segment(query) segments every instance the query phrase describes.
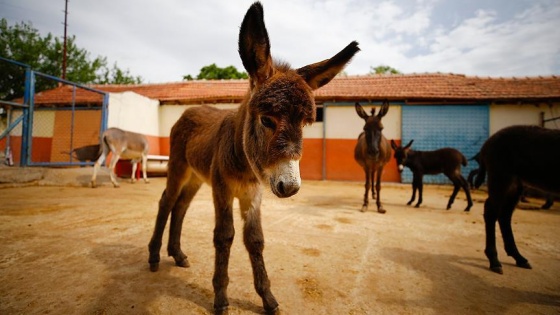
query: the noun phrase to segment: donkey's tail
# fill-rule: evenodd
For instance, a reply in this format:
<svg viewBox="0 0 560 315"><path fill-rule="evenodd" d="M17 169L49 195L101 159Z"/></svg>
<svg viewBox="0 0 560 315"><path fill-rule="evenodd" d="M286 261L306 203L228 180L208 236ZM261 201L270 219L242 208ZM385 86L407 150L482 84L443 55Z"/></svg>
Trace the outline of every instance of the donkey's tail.
<svg viewBox="0 0 560 315"><path fill-rule="evenodd" d="M464 167L467 166L467 160L465 156L461 154L462 161L461 162L461 163Z"/></svg>
<svg viewBox="0 0 560 315"><path fill-rule="evenodd" d="M485 180L486 174L486 167L484 162L482 161L481 160L479 170L476 176L474 184L474 187L478 189L482 184Z"/></svg>

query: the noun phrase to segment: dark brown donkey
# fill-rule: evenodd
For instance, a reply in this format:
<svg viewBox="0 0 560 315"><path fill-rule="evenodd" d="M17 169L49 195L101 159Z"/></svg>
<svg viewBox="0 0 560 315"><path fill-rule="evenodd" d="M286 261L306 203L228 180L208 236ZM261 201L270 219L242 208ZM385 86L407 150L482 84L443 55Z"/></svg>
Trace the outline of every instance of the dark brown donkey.
<svg viewBox="0 0 560 315"><path fill-rule="evenodd" d="M478 188L483 183L487 172L488 197L485 202L484 211L486 242L485 254L489 260L491 270L498 273L503 273L502 266L498 259L496 246L495 231L496 220L498 221L507 255L514 258L517 266L524 268L531 269L528 260L521 255L517 249L511 225L512 214L522 194L523 184L553 193L560 193L560 130L552 130L534 126L513 126L502 129L489 138L482 147L480 154L480 168L474 184Z"/></svg>
<svg viewBox="0 0 560 315"><path fill-rule="evenodd" d="M381 178L384 167L390 159L391 150L388 142L382 133L383 127L381 120L387 113L389 109L389 103L385 101L376 116L374 107L371 111L371 116L368 115L359 103L355 103L355 108L357 113L365 122L363 129L364 131L359 135L354 154L355 159L364 170L366 176L364 200L361 211L364 212L368 210L369 198L368 196L371 185L372 198L375 198L378 212L382 214L386 212L381 203L380 193L381 187Z"/></svg>
<svg viewBox="0 0 560 315"><path fill-rule="evenodd" d="M418 201L415 207L418 208L423 200L423 175L434 175L442 173L452 181L454 189L448 201L447 208L449 210L453 203L460 188L464 189L468 204L464 211L469 211L473 204L468 183L462 175L461 170L461 165L466 166L467 161L463 154L454 148L444 148L432 151L418 151L410 149L414 140L412 140L404 147L397 146L395 142L391 139L391 146L394 150L394 154L400 173L405 167L409 167L413 174L413 179L412 183L413 191L412 196L407 205L411 205L414 201L416 196L416 192L418 189Z"/></svg>
<svg viewBox="0 0 560 315"><path fill-rule="evenodd" d="M261 200L264 187L268 185L274 194L282 199L297 194L301 184L299 164L302 154L302 139L303 127L314 122L316 108L312 91L326 84L337 75L359 50L357 42L353 42L332 58L297 69L292 69L288 64L273 62L270 53L270 44L263 18L263 8L257 1L248 10L240 28L239 41L239 54L250 77L248 93L237 111L221 110L206 106L186 110L171 129L169 166L166 188L161 197L154 232L149 245L149 264L152 271L158 271L163 234L170 212L171 218L167 251L178 266L188 267L189 263L180 246L182 224L186 211L194 196L204 182L211 185L215 211L215 226L213 239L215 250L215 269L212 281L214 289L214 308L216 313L225 312L229 304L227 294L230 249L234 237L233 208L234 198L238 198L243 221L243 240L250 257L256 291L262 299L265 310L273 313L279 306L272 293L263 258L264 239L261 224Z"/></svg>

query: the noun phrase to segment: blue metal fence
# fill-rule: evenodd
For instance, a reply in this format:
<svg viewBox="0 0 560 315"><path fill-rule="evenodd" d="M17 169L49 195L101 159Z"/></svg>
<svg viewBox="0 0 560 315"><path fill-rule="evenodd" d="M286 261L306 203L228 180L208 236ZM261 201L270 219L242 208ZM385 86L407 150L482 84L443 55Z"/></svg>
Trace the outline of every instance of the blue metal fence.
<svg viewBox="0 0 560 315"><path fill-rule="evenodd" d="M33 145L33 135L34 117L37 110L34 98L36 91L36 81L38 78L52 81L61 84L72 86L73 90L73 96L70 108L54 108L53 110L72 110L72 119L69 132L70 136L70 143L67 149L70 153L74 148L73 146L75 133L74 128L75 124L74 119L74 113L78 110L101 110L101 123L99 127L99 135L107 128L108 104L109 98L108 93L50 75L32 70L30 66L16 61L0 57L0 62L4 62L24 68L25 73L23 104L11 101L0 100L0 106L7 109L7 128L0 133L0 140L6 138L6 156L11 150L11 134L21 123L21 148L19 166L61 166L92 165L94 162L87 162L73 161L72 155L69 155L69 162L35 161L32 160ZM99 94L101 97L101 104L100 108L81 108L77 107L75 96L77 88ZM14 119L11 114L15 111L21 111L21 115Z"/></svg>
<svg viewBox="0 0 560 315"><path fill-rule="evenodd" d="M489 108L486 104L481 106L465 105L453 105L439 106L404 106L402 110L402 145L406 145L410 140L414 141L411 149L425 151L434 150L445 147L451 147L457 149L468 159L474 156L480 149L482 145L489 135ZM447 184L452 183L442 174L439 175L426 175L423 183L430 183ZM468 166L461 169L465 179L472 169L478 168L478 163L469 160ZM402 182L412 183L412 172L406 167L402 174Z"/></svg>

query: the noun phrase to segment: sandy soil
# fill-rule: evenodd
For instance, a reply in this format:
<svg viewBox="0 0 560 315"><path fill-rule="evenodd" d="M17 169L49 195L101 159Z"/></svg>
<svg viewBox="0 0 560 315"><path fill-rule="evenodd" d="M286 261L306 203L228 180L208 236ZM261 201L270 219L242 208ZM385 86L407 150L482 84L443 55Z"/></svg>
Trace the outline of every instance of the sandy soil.
<svg viewBox="0 0 560 315"><path fill-rule="evenodd" d="M533 270L518 269L511 258L506 256L500 239L498 246L504 269L503 276L490 272L484 255L483 192L474 192L475 205L470 213L463 212L466 203L461 192L451 211L444 210L451 188L446 186L429 186L425 188L423 207L417 209L405 206L411 192L409 185L384 184L381 196L388 213L360 212L363 187L361 183L304 181L300 194L282 201L267 192L262 207L266 243L265 258L273 290L284 314L560 314L560 306L560 207L557 202L551 210L517 210L512 218L519 248L533 266ZM212 243L213 213L210 188L204 185L187 213L183 233L183 248L192 266L186 269L174 266L173 260L162 251L160 270L155 273L149 272L147 245L152 233L159 197L165 186L164 178L152 178L150 184L123 182L120 189L112 188L107 173L100 174L100 188L86 188L92 169L44 171L35 177L20 173L19 184L9 184L6 173L0 173L0 235L0 314L211 314L213 297L211 281L214 255ZM262 314L261 300L253 289L251 267L241 239L241 217L236 211L236 236L230 260L230 314ZM542 200L533 200L527 207L540 206Z"/></svg>

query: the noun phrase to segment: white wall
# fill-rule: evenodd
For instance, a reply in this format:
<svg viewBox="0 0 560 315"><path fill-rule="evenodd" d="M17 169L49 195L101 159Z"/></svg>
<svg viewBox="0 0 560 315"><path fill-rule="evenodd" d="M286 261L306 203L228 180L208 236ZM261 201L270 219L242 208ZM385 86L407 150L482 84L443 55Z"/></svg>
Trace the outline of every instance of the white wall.
<svg viewBox="0 0 560 315"><path fill-rule="evenodd" d="M34 137L44 137L48 138L53 137L54 131L54 127L56 112L53 110L34 110L34 121L32 133ZM11 131L10 135L15 136L22 136L22 121ZM12 122L16 119L23 114L22 110L12 110Z"/></svg>
<svg viewBox="0 0 560 315"><path fill-rule="evenodd" d="M324 122L327 126L326 137L330 139L357 139L359 135L362 131L365 123L364 120L357 115L354 104L346 106L334 106L336 105L327 106L324 115L325 117ZM387 139L401 139L401 106L397 105L390 105L388 113L382 119L383 127L384 125L383 133ZM377 113L380 108L379 104L375 106L367 104L362 104L362 106L369 116L371 113L371 108L375 108Z"/></svg>
<svg viewBox="0 0 560 315"><path fill-rule="evenodd" d="M159 129L158 133L160 137L169 137L170 135L171 129L176 122L181 116L185 110L189 108L201 106L202 105L162 105L159 109ZM239 104L208 104L208 106L212 106L221 109L235 109L239 107Z"/></svg>
<svg viewBox="0 0 560 315"><path fill-rule="evenodd" d="M545 119L560 116L560 104L546 105L547 104L537 105L532 105L524 104L522 105L491 105L490 108L489 115L490 135L506 127L514 125L536 125L540 126L541 111L545 113ZM560 119L555 122L550 122L545 124L545 127L553 129L560 129Z"/></svg>
<svg viewBox="0 0 560 315"><path fill-rule="evenodd" d="M125 130L139 133L151 136L159 136L159 101L148 98L133 92L124 92L122 93L110 93L109 97L108 116L108 128L115 127Z"/></svg>

